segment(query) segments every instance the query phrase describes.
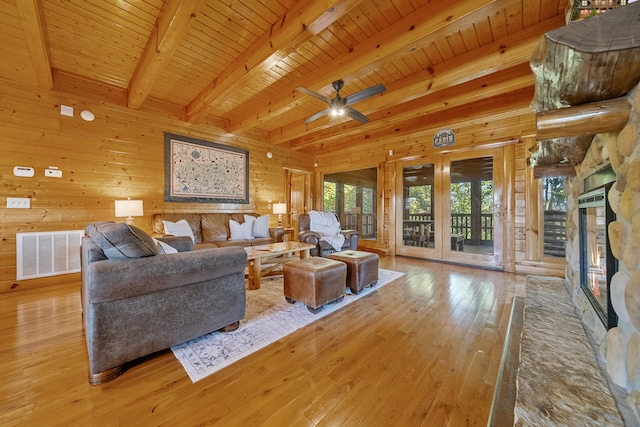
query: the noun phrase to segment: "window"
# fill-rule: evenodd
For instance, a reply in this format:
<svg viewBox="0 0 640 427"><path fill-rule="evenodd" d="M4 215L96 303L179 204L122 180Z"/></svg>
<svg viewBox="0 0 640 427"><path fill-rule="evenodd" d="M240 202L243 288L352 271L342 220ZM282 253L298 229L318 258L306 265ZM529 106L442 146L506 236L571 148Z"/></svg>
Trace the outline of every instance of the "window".
<svg viewBox="0 0 640 427"><path fill-rule="evenodd" d="M544 256L563 258L565 257L566 233L566 196L564 190L564 185L565 179L562 177L548 177L542 179L542 201L544 209L543 214L543 233L544 247L543 252Z"/></svg>
<svg viewBox="0 0 640 427"><path fill-rule="evenodd" d="M324 186L323 198L324 211L330 211L335 213L337 211L336 204L336 183L324 181Z"/></svg>
<svg viewBox="0 0 640 427"><path fill-rule="evenodd" d="M334 212L338 215L342 229L349 229L358 230L360 239L375 239L377 230L377 167L367 169L357 170L324 175L324 192L323 196L324 210Z"/></svg>

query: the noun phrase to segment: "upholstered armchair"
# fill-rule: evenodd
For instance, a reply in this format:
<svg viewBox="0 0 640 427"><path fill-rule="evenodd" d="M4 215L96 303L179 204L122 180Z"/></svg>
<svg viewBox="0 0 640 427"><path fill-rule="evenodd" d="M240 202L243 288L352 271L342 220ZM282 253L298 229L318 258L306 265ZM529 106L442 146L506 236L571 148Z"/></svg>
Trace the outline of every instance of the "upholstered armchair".
<svg viewBox="0 0 640 427"><path fill-rule="evenodd" d="M325 212L320 213L324 215L332 215L337 223L338 233L344 236L344 242L339 248L332 245L336 241L329 236L325 236L320 232L318 227L311 224L314 213L304 214L299 215L298 220L298 237L300 242L316 245L310 251L311 256L318 256L325 257L332 253L343 250L357 250L358 244L358 232L355 230L340 230L338 218L333 213Z"/></svg>

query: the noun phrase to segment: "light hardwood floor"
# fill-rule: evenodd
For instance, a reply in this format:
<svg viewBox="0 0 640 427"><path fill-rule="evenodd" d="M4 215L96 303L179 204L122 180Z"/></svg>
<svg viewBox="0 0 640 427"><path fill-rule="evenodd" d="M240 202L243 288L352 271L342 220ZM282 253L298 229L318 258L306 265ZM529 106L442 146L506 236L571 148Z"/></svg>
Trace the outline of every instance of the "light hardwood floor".
<svg viewBox="0 0 640 427"><path fill-rule="evenodd" d="M209 377L193 384L169 349L130 364L122 377L101 386L90 386L87 381L88 364L81 321L79 282L51 289L0 296L0 425L56 425L145 426L149 425L300 426L318 425L345 426L447 426L486 425L514 295L524 296L526 276L437 263L409 258L381 256L380 267L407 273L402 277L367 297L329 315Z"/></svg>

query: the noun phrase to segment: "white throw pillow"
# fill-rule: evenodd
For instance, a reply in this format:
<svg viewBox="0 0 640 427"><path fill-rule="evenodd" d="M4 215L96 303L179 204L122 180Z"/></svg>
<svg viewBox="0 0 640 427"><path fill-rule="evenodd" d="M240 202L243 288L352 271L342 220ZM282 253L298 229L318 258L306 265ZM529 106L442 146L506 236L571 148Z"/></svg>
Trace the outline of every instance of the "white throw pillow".
<svg viewBox="0 0 640 427"><path fill-rule="evenodd" d="M171 254L178 253L177 249L164 242L154 238L153 239L156 243L158 246L158 253L161 254Z"/></svg>
<svg viewBox="0 0 640 427"><path fill-rule="evenodd" d="M231 235L230 240L252 240L252 229L253 221L247 221L241 224L234 220L229 220L230 233Z"/></svg>
<svg viewBox="0 0 640 427"><path fill-rule="evenodd" d="M167 221L163 220L165 234L177 236L189 236L195 244L195 238L192 230L188 223L184 218L176 222Z"/></svg>
<svg viewBox="0 0 640 427"><path fill-rule="evenodd" d="M269 214L267 214L262 216L256 217L249 215L244 215L245 222L253 222L252 227L252 236L255 238L262 238L269 237Z"/></svg>

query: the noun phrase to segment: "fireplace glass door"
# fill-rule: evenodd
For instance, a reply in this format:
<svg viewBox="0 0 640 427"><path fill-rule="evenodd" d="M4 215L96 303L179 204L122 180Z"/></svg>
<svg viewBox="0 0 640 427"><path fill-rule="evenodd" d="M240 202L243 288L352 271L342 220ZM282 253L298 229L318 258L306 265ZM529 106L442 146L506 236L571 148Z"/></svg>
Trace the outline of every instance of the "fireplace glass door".
<svg viewBox="0 0 640 427"><path fill-rule="evenodd" d="M584 194L579 197L580 227L580 249L581 285L586 295L606 327L610 328L617 325L617 317L611 305L609 288L613 275L617 270L617 261L613 256L609 246L607 229L610 222L616 219L607 201L607 192L610 186L608 185Z"/></svg>

